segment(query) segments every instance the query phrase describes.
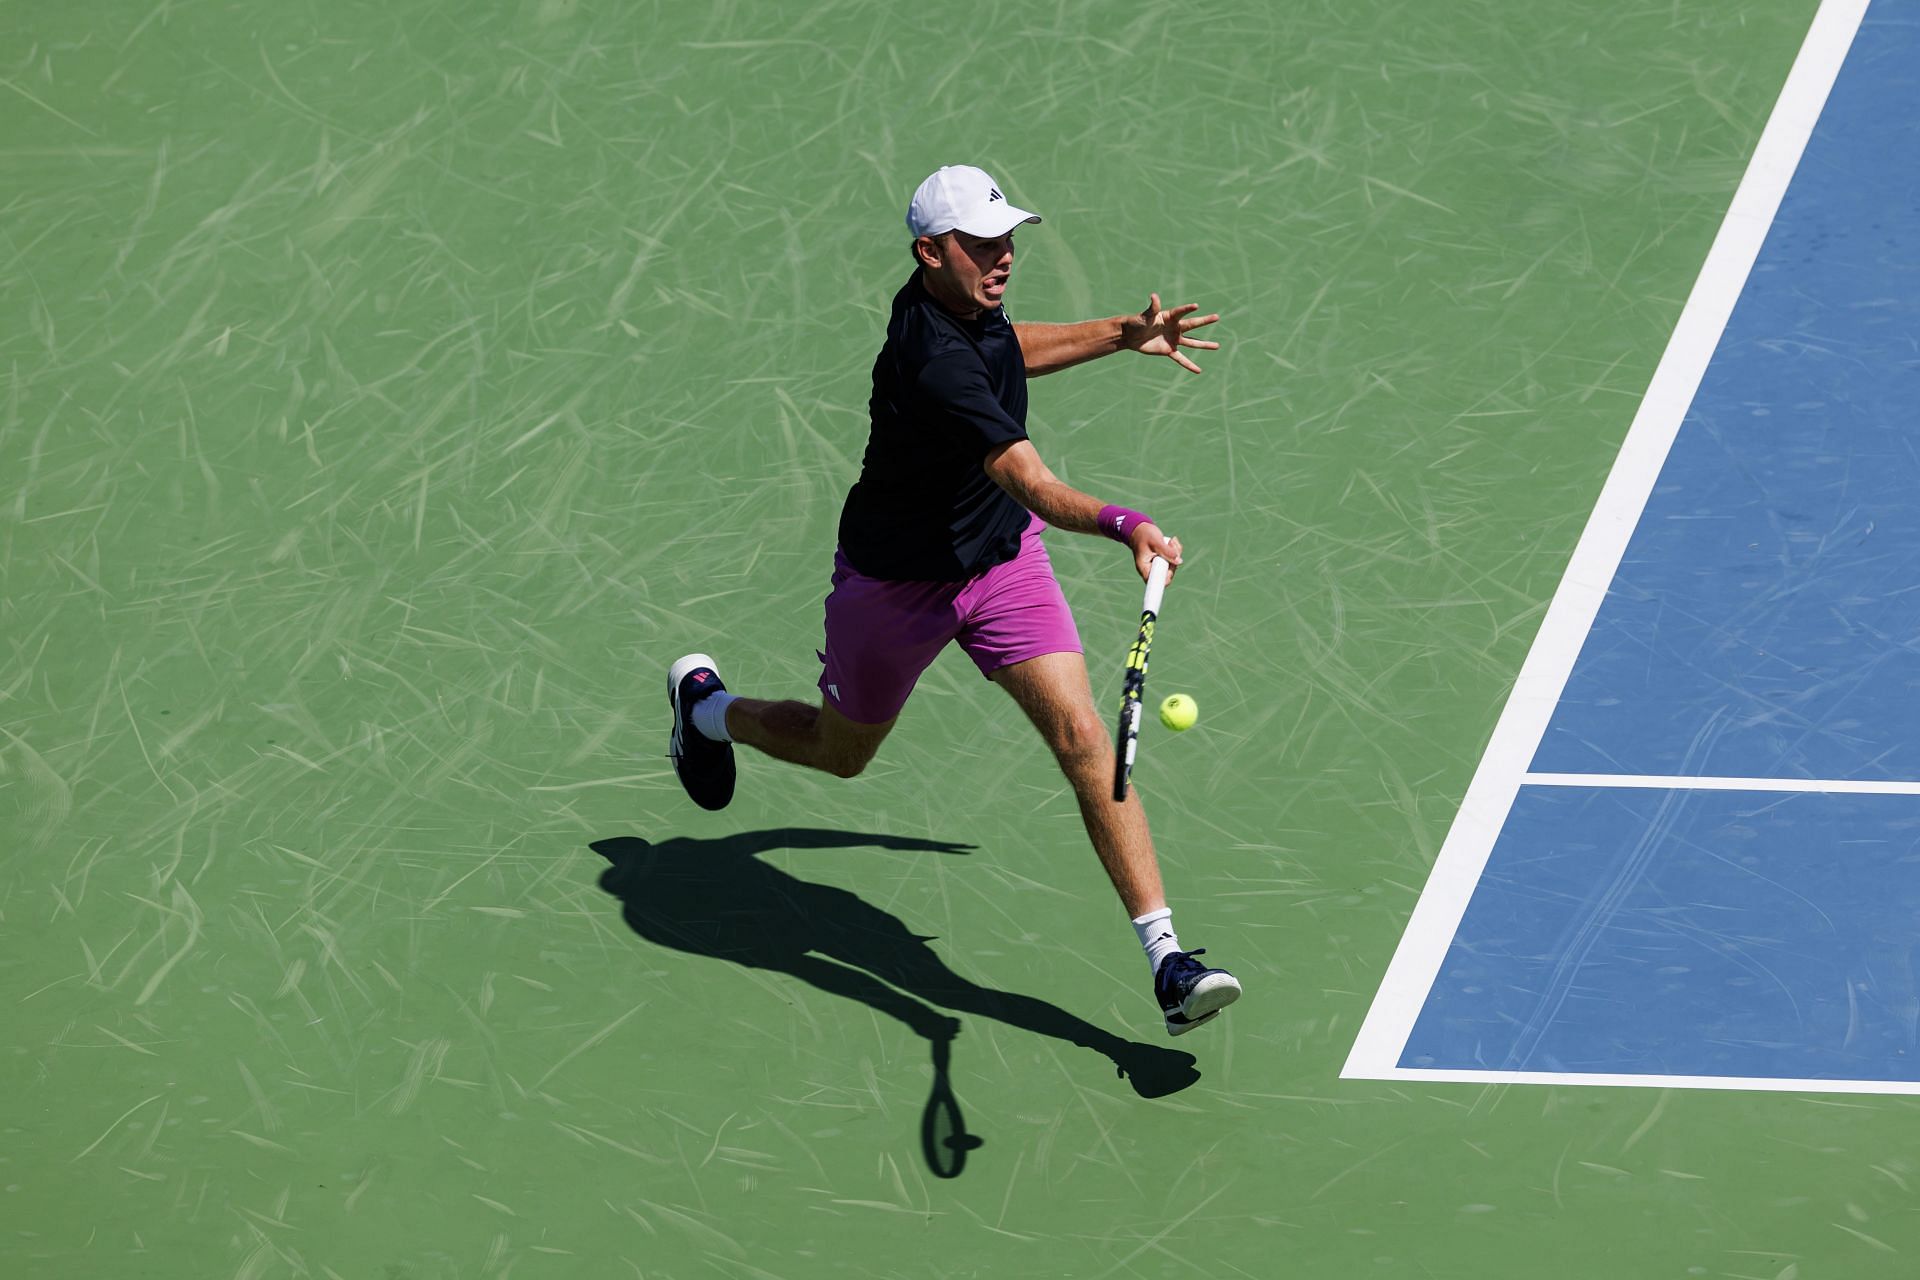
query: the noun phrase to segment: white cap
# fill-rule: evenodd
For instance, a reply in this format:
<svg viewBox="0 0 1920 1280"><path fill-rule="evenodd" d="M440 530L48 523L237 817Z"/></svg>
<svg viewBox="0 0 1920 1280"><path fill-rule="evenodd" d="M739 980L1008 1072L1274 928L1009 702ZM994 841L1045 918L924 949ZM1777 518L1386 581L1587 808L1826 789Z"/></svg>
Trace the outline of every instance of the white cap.
<svg viewBox="0 0 1920 1280"><path fill-rule="evenodd" d="M986 239L995 239L1023 223L1040 223L1040 216L1009 204L992 177L977 167L960 165L943 167L924 180L913 195L905 221L914 238L939 235L955 229Z"/></svg>

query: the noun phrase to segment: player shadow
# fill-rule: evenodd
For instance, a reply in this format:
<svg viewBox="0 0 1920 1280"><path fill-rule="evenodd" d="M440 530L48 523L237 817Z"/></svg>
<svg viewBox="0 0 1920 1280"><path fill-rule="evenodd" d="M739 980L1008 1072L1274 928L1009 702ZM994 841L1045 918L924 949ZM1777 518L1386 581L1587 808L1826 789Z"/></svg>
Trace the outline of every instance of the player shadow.
<svg viewBox="0 0 1920 1280"><path fill-rule="evenodd" d="M1129 1041L1036 997L981 986L955 973L929 945L933 938L913 933L901 920L847 890L797 878L755 856L767 851L873 846L890 850L965 855L972 847L918 838L788 827L712 839L678 837L656 842L626 835L594 841L589 845L611 863L599 885L621 901L624 920L640 937L672 949L790 975L830 994L856 1000L897 1019L931 1043L935 1084L922 1123L923 1154L935 1175L956 1177L979 1139L967 1134L948 1076L951 1046L961 1024L940 1009L987 1018L1102 1053L1141 1097L1159 1097L1182 1090L1200 1079L1192 1055L1168 1048Z"/></svg>

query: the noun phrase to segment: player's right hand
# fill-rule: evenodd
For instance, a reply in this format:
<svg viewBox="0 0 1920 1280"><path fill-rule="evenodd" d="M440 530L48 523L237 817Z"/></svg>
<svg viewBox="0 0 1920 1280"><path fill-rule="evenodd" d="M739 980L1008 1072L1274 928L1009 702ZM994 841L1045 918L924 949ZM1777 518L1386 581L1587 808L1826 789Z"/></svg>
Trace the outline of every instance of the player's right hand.
<svg viewBox="0 0 1920 1280"><path fill-rule="evenodd" d="M1167 560L1169 567L1169 582L1182 562L1180 539L1166 537L1156 524L1144 522L1137 525L1128 536L1128 544L1133 554L1137 570L1144 582L1148 577L1152 559L1157 556Z"/></svg>

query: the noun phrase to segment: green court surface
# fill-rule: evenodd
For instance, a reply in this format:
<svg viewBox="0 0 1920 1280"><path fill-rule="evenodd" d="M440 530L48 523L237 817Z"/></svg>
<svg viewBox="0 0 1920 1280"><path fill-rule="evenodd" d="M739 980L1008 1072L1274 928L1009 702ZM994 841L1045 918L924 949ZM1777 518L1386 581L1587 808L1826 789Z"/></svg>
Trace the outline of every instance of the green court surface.
<svg viewBox="0 0 1920 1280"><path fill-rule="evenodd" d="M1548 600L1812 16L1812 3L1008 5L929 11L882 3L231 5L172 1L8 7L0 141L0 837L0 1277L1462 1277L1894 1277L1915 1273L1913 1104L1893 1098L1341 1082L1337 1075ZM928 170L979 162L1047 223L1024 229L1009 310L1063 321L1188 299L1225 313L1202 378L1128 355L1033 384L1033 437L1070 483L1153 513L1190 548L1161 620L1149 692L1196 696L1198 729L1147 732L1139 771L1184 939L1243 977L1248 996L1213 1027L1167 1041L1138 948L1038 737L957 652L935 664L874 767L850 782L746 758L735 805L711 815L688 804L666 764L665 665L703 648L741 692L810 697L837 510L863 449L869 366L906 260L904 201ZM1050 536L1106 708L1138 610L1139 581L1111 543Z"/></svg>

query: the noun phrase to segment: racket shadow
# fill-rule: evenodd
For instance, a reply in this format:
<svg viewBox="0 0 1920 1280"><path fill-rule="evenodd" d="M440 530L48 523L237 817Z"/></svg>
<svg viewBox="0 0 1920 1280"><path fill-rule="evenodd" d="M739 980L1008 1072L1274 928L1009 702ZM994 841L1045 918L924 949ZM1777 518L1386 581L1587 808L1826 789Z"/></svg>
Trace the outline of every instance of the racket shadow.
<svg viewBox="0 0 1920 1280"><path fill-rule="evenodd" d="M1019 1029L1087 1048L1105 1056L1139 1096L1152 1098L1178 1092L1200 1079L1193 1056L1170 1048L1129 1041L1041 999L979 985L953 971L931 946L932 937L913 933L903 921L845 889L800 879L758 858L763 852L868 846L894 851L966 855L972 846L909 837L807 828L780 828L709 839L678 837L655 842L628 835L598 840L589 845L612 864L600 875L600 887L621 902L624 921L638 936L673 950L792 976L822 991L859 1002L896 1019L931 1044L935 1084L922 1123L922 1148L933 1173L956 1177L979 1139L967 1133L949 1078L951 1047L961 1025L952 1013L991 1018Z"/></svg>

